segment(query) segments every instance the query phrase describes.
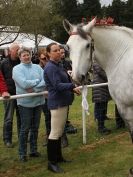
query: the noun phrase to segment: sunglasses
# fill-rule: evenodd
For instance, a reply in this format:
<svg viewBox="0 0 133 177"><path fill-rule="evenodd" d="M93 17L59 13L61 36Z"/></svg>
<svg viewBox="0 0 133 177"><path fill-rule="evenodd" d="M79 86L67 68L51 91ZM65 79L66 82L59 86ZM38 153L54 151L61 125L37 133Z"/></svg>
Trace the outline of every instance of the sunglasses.
<svg viewBox="0 0 133 177"><path fill-rule="evenodd" d="M47 58L45 57L39 59L42 60L47 61Z"/></svg>

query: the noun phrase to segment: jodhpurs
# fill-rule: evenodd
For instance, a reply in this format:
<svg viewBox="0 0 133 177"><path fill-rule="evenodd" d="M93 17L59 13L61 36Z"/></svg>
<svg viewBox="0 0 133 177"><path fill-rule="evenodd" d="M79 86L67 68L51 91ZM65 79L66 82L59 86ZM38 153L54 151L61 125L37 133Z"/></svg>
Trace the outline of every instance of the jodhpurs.
<svg viewBox="0 0 133 177"><path fill-rule="evenodd" d="M67 116L68 106L64 106L66 107L62 107L54 110L50 110L51 114L51 131L49 137L49 139L53 139L57 140L62 136L64 129L64 127L66 122Z"/></svg>

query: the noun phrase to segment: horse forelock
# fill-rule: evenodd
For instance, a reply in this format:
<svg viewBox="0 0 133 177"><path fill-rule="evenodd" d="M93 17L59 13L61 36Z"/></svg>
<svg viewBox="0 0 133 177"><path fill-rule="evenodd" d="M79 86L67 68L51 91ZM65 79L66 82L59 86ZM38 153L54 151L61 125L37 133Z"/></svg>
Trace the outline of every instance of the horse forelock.
<svg viewBox="0 0 133 177"><path fill-rule="evenodd" d="M84 31L82 27L84 26L82 25L77 25L77 32L80 36L82 38L86 40L88 39L88 34Z"/></svg>

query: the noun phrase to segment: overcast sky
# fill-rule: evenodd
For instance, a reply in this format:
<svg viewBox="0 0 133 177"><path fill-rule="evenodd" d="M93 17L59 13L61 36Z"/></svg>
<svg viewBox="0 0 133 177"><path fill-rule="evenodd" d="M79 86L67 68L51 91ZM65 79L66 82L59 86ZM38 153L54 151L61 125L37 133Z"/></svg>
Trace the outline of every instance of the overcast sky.
<svg viewBox="0 0 133 177"><path fill-rule="evenodd" d="M100 0L102 7L103 5L107 6L112 3L112 0Z"/></svg>
<svg viewBox="0 0 133 177"><path fill-rule="evenodd" d="M104 5L109 6L107 5L111 4L112 0L100 0L102 7ZM83 2L83 0L78 0L79 2Z"/></svg>
<svg viewBox="0 0 133 177"><path fill-rule="evenodd" d="M103 5L107 6L112 3L113 0L100 0L101 5L103 6ZM82 0L77 0L82 3L84 1ZM126 0L121 0L124 1L128 1Z"/></svg>

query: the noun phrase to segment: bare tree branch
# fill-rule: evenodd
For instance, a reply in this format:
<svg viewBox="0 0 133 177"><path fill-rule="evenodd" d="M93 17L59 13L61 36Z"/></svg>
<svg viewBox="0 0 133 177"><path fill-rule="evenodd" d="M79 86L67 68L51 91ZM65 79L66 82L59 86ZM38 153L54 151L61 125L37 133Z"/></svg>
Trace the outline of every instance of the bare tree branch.
<svg viewBox="0 0 133 177"><path fill-rule="evenodd" d="M0 46L7 44L13 43L17 38L19 35L19 34L18 32L16 36L12 41L4 42L6 43L1 43Z"/></svg>

